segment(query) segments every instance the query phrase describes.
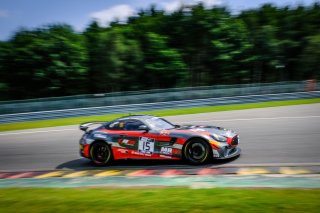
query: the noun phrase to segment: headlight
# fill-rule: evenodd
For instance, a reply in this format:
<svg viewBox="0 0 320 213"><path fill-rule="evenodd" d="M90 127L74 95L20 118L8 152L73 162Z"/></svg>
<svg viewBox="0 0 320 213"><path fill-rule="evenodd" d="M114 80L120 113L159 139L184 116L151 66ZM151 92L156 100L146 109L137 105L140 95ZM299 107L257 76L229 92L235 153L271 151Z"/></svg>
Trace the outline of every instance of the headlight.
<svg viewBox="0 0 320 213"><path fill-rule="evenodd" d="M212 138L220 142L226 142L227 140L227 138L223 136L216 134L213 133L211 136Z"/></svg>
<svg viewBox="0 0 320 213"><path fill-rule="evenodd" d="M84 145L88 143L86 143L88 136L88 134L86 133L84 134L83 135L80 140L80 144Z"/></svg>

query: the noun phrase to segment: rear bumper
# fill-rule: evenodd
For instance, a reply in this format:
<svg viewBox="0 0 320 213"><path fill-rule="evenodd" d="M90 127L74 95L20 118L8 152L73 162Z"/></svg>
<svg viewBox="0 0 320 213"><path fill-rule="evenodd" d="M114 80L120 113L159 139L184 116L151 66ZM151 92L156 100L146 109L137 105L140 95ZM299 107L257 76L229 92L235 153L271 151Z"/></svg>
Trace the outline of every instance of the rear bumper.
<svg viewBox="0 0 320 213"><path fill-rule="evenodd" d="M80 156L87 158L91 158L89 156L89 144L85 144L85 145L80 144L80 147L79 152Z"/></svg>

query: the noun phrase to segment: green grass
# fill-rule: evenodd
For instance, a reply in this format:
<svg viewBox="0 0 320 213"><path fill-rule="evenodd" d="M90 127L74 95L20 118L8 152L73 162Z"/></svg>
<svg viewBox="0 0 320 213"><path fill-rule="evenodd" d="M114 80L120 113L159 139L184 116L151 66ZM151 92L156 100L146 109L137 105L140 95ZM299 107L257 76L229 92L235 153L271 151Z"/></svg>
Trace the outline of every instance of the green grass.
<svg viewBox="0 0 320 213"><path fill-rule="evenodd" d="M75 212L79 213L94 212L122 212L155 213L159 212L164 213L173 212L177 213L182 212L240 212L309 212L319 212L320 204L319 200L320 194L320 189L223 189L219 188L211 189L166 188L138 188L134 189L86 188L54 188L11 188L7 189L0 189L0 212L7 213L34 212L57 212L61 213L65 212L70 213Z"/></svg>
<svg viewBox="0 0 320 213"><path fill-rule="evenodd" d="M264 102L244 104L225 105L219 106L209 106L205 107L185 108L177 109L163 110L151 111L139 112L139 114L151 114L159 116L167 116L178 115L191 114L222 111L239 110L257 108L273 107L304 104L320 103L320 98L315 98L311 99L307 99L295 100L284 101ZM0 124L0 131L18 130L35 128L48 127L60 126L69 125L79 124L84 122L93 121L109 121L114 119L129 114L113 114L111 115L107 115L91 116L81 117L65 118L48 120L44 120L25 122L21 122L6 124Z"/></svg>

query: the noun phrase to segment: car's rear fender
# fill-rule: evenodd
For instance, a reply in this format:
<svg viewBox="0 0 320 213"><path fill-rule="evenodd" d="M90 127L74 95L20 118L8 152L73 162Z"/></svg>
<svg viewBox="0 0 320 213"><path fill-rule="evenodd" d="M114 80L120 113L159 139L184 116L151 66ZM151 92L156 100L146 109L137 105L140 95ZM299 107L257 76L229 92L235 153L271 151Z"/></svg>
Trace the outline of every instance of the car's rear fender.
<svg viewBox="0 0 320 213"><path fill-rule="evenodd" d="M95 140L89 144L89 154L91 149L91 148L95 143L102 142L107 144L110 148L111 150L111 145L106 141L104 140L99 139ZM90 160L91 158L90 153L89 155Z"/></svg>

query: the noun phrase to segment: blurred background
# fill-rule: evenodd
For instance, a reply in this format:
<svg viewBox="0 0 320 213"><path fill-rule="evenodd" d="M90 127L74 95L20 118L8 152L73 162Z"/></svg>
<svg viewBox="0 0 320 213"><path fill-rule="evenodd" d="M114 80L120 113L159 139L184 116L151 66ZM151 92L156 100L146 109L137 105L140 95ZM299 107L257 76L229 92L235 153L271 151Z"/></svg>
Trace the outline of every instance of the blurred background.
<svg viewBox="0 0 320 213"><path fill-rule="evenodd" d="M265 1L197 1L106 1L107 3L87 1L57 1L52 3L33 0L0 2L0 22L2 34L0 44L0 101L114 92L187 87L276 82L283 81L297 81L320 78L320 1L279 1L275 2ZM85 13L86 6L93 11ZM25 23L26 27L20 23Z"/></svg>
<svg viewBox="0 0 320 213"><path fill-rule="evenodd" d="M319 142L320 134L320 87L317 81L320 77L320 0L53 0L0 0L0 212L102 212L150 212L187 212L225 212L319 212L320 182ZM165 117L173 123L222 126L240 133L242 157L229 160L215 161L206 165L194 167L183 162L124 161L98 168L78 155L79 139L83 133L78 128L78 123L112 120L123 115L137 112ZM197 188L228 187L220 189L199 189Z"/></svg>

